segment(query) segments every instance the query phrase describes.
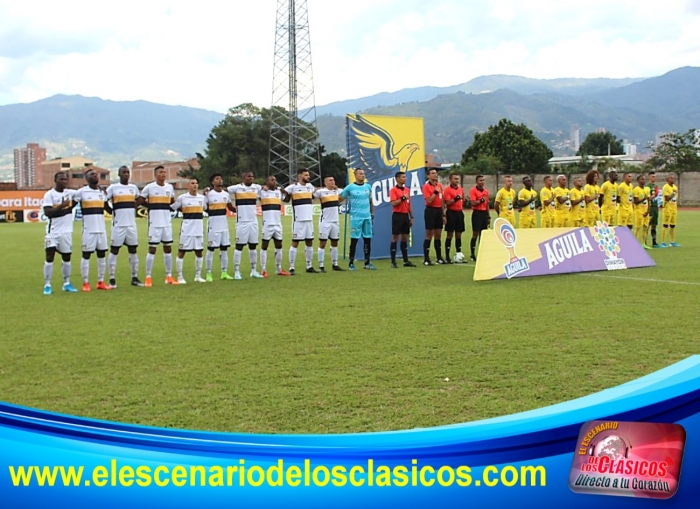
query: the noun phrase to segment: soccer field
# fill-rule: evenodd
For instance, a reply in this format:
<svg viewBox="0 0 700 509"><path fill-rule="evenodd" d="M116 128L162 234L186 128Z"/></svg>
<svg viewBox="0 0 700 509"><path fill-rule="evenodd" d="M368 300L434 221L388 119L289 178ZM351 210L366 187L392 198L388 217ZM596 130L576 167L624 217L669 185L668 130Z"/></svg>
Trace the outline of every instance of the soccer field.
<svg viewBox="0 0 700 509"><path fill-rule="evenodd" d="M393 269L385 259L376 263L379 270L310 275L303 273L304 255L300 248L295 278L228 281L172 287L163 284L163 260L160 249L156 259L153 289L130 287L126 251L120 253L117 290L102 293L94 290L95 258L91 293L66 294L59 291L60 263L54 270L54 296L42 296L43 226L35 224L0 225L4 333L0 342L0 401L94 418L167 427L270 433L318 433L379 431L452 424L522 411L583 396L645 375L700 351L700 323L695 319L700 298L700 273L697 262L700 245L700 211L681 211L677 239L683 248L651 251L658 267L608 273L595 273L476 283L472 279L474 264ZM141 276L145 266L145 223L139 221ZM79 254L73 254L73 285L80 287ZM187 255L185 277L191 282L194 269L193 254ZM284 264L286 269L289 241L285 239ZM246 249L242 274L249 273ZM271 248L267 269L273 268L274 256ZM74 246L81 245L76 231Z"/></svg>

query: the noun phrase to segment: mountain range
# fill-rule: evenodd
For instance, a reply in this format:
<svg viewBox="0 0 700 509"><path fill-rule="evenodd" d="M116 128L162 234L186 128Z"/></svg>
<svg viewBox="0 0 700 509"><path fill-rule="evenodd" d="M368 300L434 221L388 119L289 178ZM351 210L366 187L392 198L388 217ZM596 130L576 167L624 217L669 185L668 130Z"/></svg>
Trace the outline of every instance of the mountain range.
<svg viewBox="0 0 700 509"><path fill-rule="evenodd" d="M602 127L642 148L654 140L657 133L700 127L700 67L684 67L654 78L605 79L564 79L542 80L503 75L484 76L453 87L420 87L317 106L318 122L321 141L328 151L345 152L344 114L354 112L387 115L424 117L426 148L444 161L456 161L473 140L473 135L505 117L528 126L559 156L571 153L568 143L572 124L578 125L582 141L586 134ZM142 101L119 102L79 96L58 95L31 103L0 106L0 173L0 180L11 175L12 149L36 141L47 147L49 157L81 154L93 158L98 165L111 169L135 159L152 160L184 158L204 149L209 131L224 117L221 113L180 106L170 106Z"/></svg>

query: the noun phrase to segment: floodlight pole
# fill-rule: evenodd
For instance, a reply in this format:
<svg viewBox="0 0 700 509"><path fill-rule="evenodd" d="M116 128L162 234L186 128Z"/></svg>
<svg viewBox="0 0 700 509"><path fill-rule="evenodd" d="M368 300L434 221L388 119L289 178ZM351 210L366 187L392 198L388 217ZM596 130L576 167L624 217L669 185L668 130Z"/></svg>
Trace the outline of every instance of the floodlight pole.
<svg viewBox="0 0 700 509"><path fill-rule="evenodd" d="M276 176L282 184L295 181L298 169L308 169L311 175L311 182L316 185L320 185L320 160L313 81L307 0L278 0L273 73L272 106L270 116L270 134L268 174Z"/></svg>

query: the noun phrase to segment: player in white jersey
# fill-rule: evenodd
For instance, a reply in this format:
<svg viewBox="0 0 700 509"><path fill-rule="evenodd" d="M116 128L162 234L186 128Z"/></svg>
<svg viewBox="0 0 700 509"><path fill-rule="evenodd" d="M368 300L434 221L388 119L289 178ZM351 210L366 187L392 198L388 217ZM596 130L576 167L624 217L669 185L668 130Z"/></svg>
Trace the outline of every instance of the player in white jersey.
<svg viewBox="0 0 700 509"><path fill-rule="evenodd" d="M275 257L276 273L281 276L291 276L288 272L282 269L282 245L283 231L281 219L282 191L278 186L275 176L269 176L266 181L266 185L262 189L260 193L263 220L262 239L262 243L260 257L263 278L269 277L266 270L267 256L267 252L270 240L274 240L275 250Z"/></svg>
<svg viewBox="0 0 700 509"><path fill-rule="evenodd" d="M167 172L163 166L158 166L154 169L155 181L145 186L141 192L141 196L137 203L138 205L147 204L148 212L148 238L149 248L146 260L146 274L145 287L152 287L151 275L158 244L163 243L164 262L166 271L166 284L178 284L172 276L172 244L173 240L171 210L170 206L175 202L175 192L173 186L166 182Z"/></svg>
<svg viewBox="0 0 700 509"><path fill-rule="evenodd" d="M312 200L315 189L310 182L310 176L309 171L305 169L298 170L298 182L290 185L284 189L285 201L287 202L291 201L293 212L293 232L292 245L289 252L290 273L294 275L298 243L303 240L306 245L305 253L307 273L318 273L312 266L313 256L313 249L314 231L312 218L313 214L313 207Z"/></svg>
<svg viewBox="0 0 700 509"><path fill-rule="evenodd" d="M111 286L104 283L106 268L106 254L108 247L104 215L106 200L106 194L98 187L99 175L94 169L88 169L85 173L87 185L79 189L73 196L73 201L80 204L82 216L82 249L81 272L83 280L83 292L91 291L89 280L89 261L93 252L97 253L98 280L97 290L112 290Z"/></svg>
<svg viewBox="0 0 700 509"><path fill-rule="evenodd" d="M75 204L72 200L73 191L65 189L69 178L65 172L59 172L54 175L55 186L44 195L42 204L43 212L49 220L46 227L45 246L44 281L44 295L52 295L51 281L53 272L53 264L56 252L60 254L62 258L63 291L73 293L78 291L70 284L73 223L73 216L72 211Z"/></svg>
<svg viewBox="0 0 700 509"><path fill-rule="evenodd" d="M215 249L219 249L220 253L221 275L221 280L230 280L234 279L227 273L228 263L228 256L227 251L231 244L227 214L227 210L235 211L227 191L223 186L223 175L216 173L210 176L211 190L205 191L205 204L208 213L207 230L206 281L213 282L212 270Z"/></svg>
<svg viewBox="0 0 700 509"><path fill-rule="evenodd" d="M261 189L260 185L253 183L253 172L244 172L243 177L243 183L228 187L227 191L235 201L236 217L236 224L234 260L234 280L241 280L240 267L243 248L248 244L251 269L250 278L263 278L257 270L257 247L259 232L257 213L257 202Z"/></svg>
<svg viewBox="0 0 700 509"><path fill-rule="evenodd" d="M195 282L203 283L207 281L201 277L203 258L204 235L203 226L203 216L205 204L205 197L197 193L198 187L198 179L192 177L188 183L188 192L179 196L171 206L172 210L180 210L183 217L179 240L178 256L176 260L176 267L178 275L177 284L186 284L183 274L184 259L186 252L195 251Z"/></svg>
<svg viewBox="0 0 700 509"><path fill-rule="evenodd" d="M339 208L343 198L339 195L343 190L338 188L333 177L329 176L324 179L324 187L315 191L313 196L321 201L321 214L319 222L319 246L317 254L319 263L319 271L325 273L324 263L325 249L328 240L330 239L331 245L331 251L332 270L337 271L345 271L338 264L338 244L340 228L339 227Z"/></svg>
<svg viewBox="0 0 700 509"><path fill-rule="evenodd" d="M117 257L120 249L123 245L127 246L132 277L131 282L132 286L142 287L143 285L138 278L138 270L139 264L137 252L138 242L138 236L135 219L136 209L136 201L140 195L138 187L129 183L130 171L128 167L122 166L118 169L119 183L112 184L107 189L106 194L107 200L111 202L111 207L107 205L107 210L113 215L111 234L111 245L108 259L109 277L109 283L112 288L117 288L116 275Z"/></svg>

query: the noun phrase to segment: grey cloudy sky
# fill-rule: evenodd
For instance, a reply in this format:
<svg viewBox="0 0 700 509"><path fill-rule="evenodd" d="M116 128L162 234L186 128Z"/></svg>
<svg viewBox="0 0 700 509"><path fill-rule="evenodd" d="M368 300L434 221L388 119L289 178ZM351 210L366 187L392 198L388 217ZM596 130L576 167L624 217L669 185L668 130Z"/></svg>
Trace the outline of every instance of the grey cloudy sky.
<svg viewBox="0 0 700 509"><path fill-rule="evenodd" d="M317 104L424 85L449 86L486 74L512 74L536 78L577 77L638 77L658 75L678 67L700 63L700 0L666 0L662 2L623 0L481 0L308 0ZM144 100L224 111L245 101L268 107L271 99L275 15L277 0L179 1L152 0L105 2L76 0L32 1L0 0L0 104L34 101L57 93L93 96L115 100Z"/></svg>

